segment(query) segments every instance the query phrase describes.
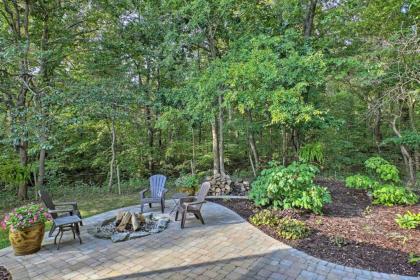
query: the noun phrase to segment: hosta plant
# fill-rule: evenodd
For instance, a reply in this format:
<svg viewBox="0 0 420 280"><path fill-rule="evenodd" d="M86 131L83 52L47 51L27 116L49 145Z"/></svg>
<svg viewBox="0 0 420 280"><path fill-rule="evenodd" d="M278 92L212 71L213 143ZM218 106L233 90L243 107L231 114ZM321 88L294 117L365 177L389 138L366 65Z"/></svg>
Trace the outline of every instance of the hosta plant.
<svg viewBox="0 0 420 280"><path fill-rule="evenodd" d="M277 229L277 233L283 238L288 239L301 239L306 237L309 235L310 231L309 229L304 222L295 219L289 218L285 218L281 219Z"/></svg>
<svg viewBox="0 0 420 280"><path fill-rule="evenodd" d="M385 182L391 182L398 183L400 180L399 176L399 172L396 166L393 165L384 159L380 157L372 157L365 161L365 167L368 169L373 171L379 178L381 180Z"/></svg>
<svg viewBox="0 0 420 280"><path fill-rule="evenodd" d="M379 183L376 181L367 176L366 176L358 174L356 175L350 176L346 178L345 183L346 187L350 188L370 190L376 187Z"/></svg>
<svg viewBox="0 0 420 280"><path fill-rule="evenodd" d="M31 204L14 209L11 213L7 214L1 223L2 228L5 230L8 228L12 231L21 230L32 226L40 223L44 223L51 218L51 217L47 210L39 205L35 204Z"/></svg>
<svg viewBox="0 0 420 280"><path fill-rule="evenodd" d="M420 226L420 213L413 213L409 211L408 211L403 215L397 214L397 218L395 220L396 222L401 228L406 229L415 229Z"/></svg>
<svg viewBox="0 0 420 280"><path fill-rule="evenodd" d="M418 196L414 193L405 188L392 185L383 185L378 187L372 192L373 200L373 204L380 205L390 206L397 205L412 205L418 203Z"/></svg>

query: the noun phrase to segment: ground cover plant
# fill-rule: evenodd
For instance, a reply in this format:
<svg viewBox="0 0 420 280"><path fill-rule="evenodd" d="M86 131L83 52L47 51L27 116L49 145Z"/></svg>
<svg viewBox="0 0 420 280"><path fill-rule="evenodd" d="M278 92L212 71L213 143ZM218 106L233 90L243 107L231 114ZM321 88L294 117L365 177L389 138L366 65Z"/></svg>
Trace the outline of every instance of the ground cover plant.
<svg viewBox="0 0 420 280"><path fill-rule="evenodd" d="M329 189L332 197L332 202L326 205L322 215L299 209L271 210L256 206L251 200L237 199L224 200L218 199L212 200L231 209L239 214L267 234L295 248L322 259L348 266L382 272L418 276L420 269L418 258L420 250L420 231L412 228L414 218L406 216L407 212L414 213L419 213L420 205L397 205L392 207L379 205L372 205L371 199L365 190L354 189L346 187L345 183L331 179L317 179L316 183ZM278 231L279 221L285 218L299 220L310 230L298 239L287 239L280 235ZM400 223L404 225L410 225L411 229L400 227ZM403 221L398 217L405 217Z"/></svg>

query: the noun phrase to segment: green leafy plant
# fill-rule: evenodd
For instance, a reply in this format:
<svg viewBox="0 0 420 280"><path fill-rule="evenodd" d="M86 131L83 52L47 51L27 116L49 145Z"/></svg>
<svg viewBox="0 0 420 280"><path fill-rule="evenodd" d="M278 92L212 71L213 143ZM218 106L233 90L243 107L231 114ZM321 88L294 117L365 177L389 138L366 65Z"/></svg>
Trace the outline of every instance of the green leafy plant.
<svg viewBox="0 0 420 280"><path fill-rule="evenodd" d="M395 220L396 222L401 228L406 229L416 229L419 225L420 227L420 213L418 213L416 214L409 211L408 211L403 215L397 214L397 218Z"/></svg>
<svg viewBox="0 0 420 280"><path fill-rule="evenodd" d="M342 236L334 236L330 238L330 242L334 244L335 246L340 247L340 248L345 246L348 245L348 241Z"/></svg>
<svg viewBox="0 0 420 280"><path fill-rule="evenodd" d="M25 167L23 166L18 162L10 160L11 161L1 162L0 167L0 182L10 186L15 187L22 183L27 182L30 178L31 170L29 165Z"/></svg>
<svg viewBox="0 0 420 280"><path fill-rule="evenodd" d="M390 206L397 205L412 205L418 202L418 196L414 193L405 188L392 185L383 185L378 187L374 190L372 194L373 198L373 204Z"/></svg>
<svg viewBox="0 0 420 280"><path fill-rule="evenodd" d="M377 182L369 177L364 175L357 174L357 175L350 176L346 178L345 183L346 187L357 189L361 189L370 190L374 188L378 185L378 182Z"/></svg>
<svg viewBox="0 0 420 280"><path fill-rule="evenodd" d="M35 204L28 204L30 205L23 206L15 209L10 213L6 215L3 221L1 221L1 227L5 230L9 228L11 231L20 230L34 225L40 223L44 223L51 218L51 217L47 210L39 205Z"/></svg>
<svg viewBox="0 0 420 280"><path fill-rule="evenodd" d="M299 159L304 162L319 162L321 165L324 161L324 147L321 143L317 142L318 143L312 143L304 145L299 151Z"/></svg>
<svg viewBox="0 0 420 280"><path fill-rule="evenodd" d="M399 172L396 166L393 165L384 159L380 157L372 157L365 161L365 167L375 172L378 177L382 180L386 182L391 182L398 183L400 180L399 176Z"/></svg>
<svg viewBox="0 0 420 280"><path fill-rule="evenodd" d="M331 202L331 195L327 189L314 184L313 180L318 170L316 166L306 163L294 162L287 167L271 164L271 168L262 171L261 175L254 181L249 195L256 205L265 206L273 205L276 208L301 208L309 210L315 213L321 213L323 205Z"/></svg>
<svg viewBox="0 0 420 280"><path fill-rule="evenodd" d="M289 218L285 218L281 219L277 229L277 233L283 238L288 239L301 239L306 237L309 235L310 231L309 229L304 222L295 219Z"/></svg>
<svg viewBox="0 0 420 280"><path fill-rule="evenodd" d="M181 176L175 180L175 186L179 189L186 189L190 191L188 192L194 193L197 189L199 184L199 180L198 176L194 175L185 175Z"/></svg>
<svg viewBox="0 0 420 280"><path fill-rule="evenodd" d="M409 264L414 266L418 264L420 261L420 256L416 254L411 252L410 254L409 252L408 262Z"/></svg>
<svg viewBox="0 0 420 280"><path fill-rule="evenodd" d="M255 225L258 226L264 225L273 227L278 225L280 219L271 212L273 211L267 210L263 210L259 212L250 217L250 222Z"/></svg>

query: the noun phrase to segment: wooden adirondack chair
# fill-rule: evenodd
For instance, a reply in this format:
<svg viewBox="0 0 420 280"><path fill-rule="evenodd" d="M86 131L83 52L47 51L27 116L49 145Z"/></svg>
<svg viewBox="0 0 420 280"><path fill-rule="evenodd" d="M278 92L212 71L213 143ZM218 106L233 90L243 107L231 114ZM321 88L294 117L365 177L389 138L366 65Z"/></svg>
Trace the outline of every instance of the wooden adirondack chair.
<svg viewBox="0 0 420 280"><path fill-rule="evenodd" d="M181 198L180 200L178 209L176 213L175 220L176 221L178 220L178 216L179 212L180 212L182 216L181 221L181 228L184 228L187 213L193 213L196 218L200 220L203 225L204 221L201 212L201 208L204 203L206 203L205 199L210 188L210 183L208 182L204 182L201 186L199 191L195 197L191 197Z"/></svg>
<svg viewBox="0 0 420 280"><path fill-rule="evenodd" d="M39 195L43 203L48 210L48 211L51 215L53 219L53 224L49 232L49 236L50 238L57 227L57 226L54 222L55 219L62 217L76 215L81 219L82 219L82 217L78 209L77 202L53 202L53 201L48 193L42 188L38 192ZM80 225L83 225L82 221L80 221Z"/></svg>
<svg viewBox="0 0 420 280"><path fill-rule="evenodd" d="M160 203L161 207L162 213L164 213L165 203L165 194L167 191L167 189L165 189L166 177L163 175L158 174L150 177L149 182L150 180L150 187L141 191L140 194L140 198L141 212L143 213L144 208L144 204L149 204L150 209L152 207L152 203ZM150 195L146 197L146 192L150 192Z"/></svg>

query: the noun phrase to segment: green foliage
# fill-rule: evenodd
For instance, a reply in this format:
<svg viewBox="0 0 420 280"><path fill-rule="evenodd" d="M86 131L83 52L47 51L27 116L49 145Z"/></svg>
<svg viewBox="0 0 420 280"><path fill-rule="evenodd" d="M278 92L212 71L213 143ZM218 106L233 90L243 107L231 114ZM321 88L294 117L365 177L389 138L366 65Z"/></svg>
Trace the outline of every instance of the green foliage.
<svg viewBox="0 0 420 280"><path fill-rule="evenodd" d="M352 188L359 189L371 190L375 188L378 184L379 183L367 176L366 176L358 174L356 175L350 176L346 178L345 183L346 187Z"/></svg>
<svg viewBox="0 0 420 280"><path fill-rule="evenodd" d="M258 226L264 225L267 226L274 227L278 225L280 220L272 211L268 210L263 210L259 212L250 217L250 222L255 225Z"/></svg>
<svg viewBox="0 0 420 280"><path fill-rule="evenodd" d="M408 259L408 263L411 265L416 266L419 262L420 264L420 256L412 252L409 255Z"/></svg>
<svg viewBox="0 0 420 280"><path fill-rule="evenodd" d="M299 157L301 161L308 162L317 162L321 164L324 162L324 147L322 143L316 142L318 143L312 143L304 145L299 151Z"/></svg>
<svg viewBox="0 0 420 280"><path fill-rule="evenodd" d="M175 180L175 186L179 188L187 188L192 190L195 191L198 189L199 181L199 179L197 175L183 175L181 176Z"/></svg>
<svg viewBox="0 0 420 280"><path fill-rule="evenodd" d="M318 170L315 166L305 163L294 162L287 167L273 165L271 168L262 171L260 176L253 182L249 197L253 200L255 204L263 206L272 205L277 208L300 208L307 209L316 213L321 213L323 205L331 202L331 196L327 189L314 184L313 180Z"/></svg>
<svg viewBox="0 0 420 280"><path fill-rule="evenodd" d="M414 149L418 149L420 146L420 133L419 133L412 131L404 131L401 136L402 137L392 137L388 138L383 141L383 144L386 144L391 143L397 145L405 145Z"/></svg>
<svg viewBox="0 0 420 280"><path fill-rule="evenodd" d="M372 193L373 199L373 204L380 205L390 206L399 205L412 205L418 203L418 196L414 193L405 188L392 185L381 185L374 189Z"/></svg>
<svg viewBox="0 0 420 280"><path fill-rule="evenodd" d="M29 180L31 171L30 166L22 166L19 162L11 160L9 160L5 162L0 162L0 183L2 183L16 187L20 184Z"/></svg>
<svg viewBox="0 0 420 280"><path fill-rule="evenodd" d="M387 161L384 159L380 157L372 157L365 161L365 167L373 171L378 175L380 179L386 182L388 182L386 181L398 183L400 181L398 168Z"/></svg>
<svg viewBox="0 0 420 280"><path fill-rule="evenodd" d="M296 239L301 239L306 237L310 234L310 230L309 229L303 221L295 220L297 219L288 218L285 218L281 219L277 229L277 232L282 238L295 240Z"/></svg>
<svg viewBox="0 0 420 280"><path fill-rule="evenodd" d="M397 218L395 219L396 223L402 228L405 229L415 229L420 226L420 213L413 213L409 211L408 211L403 215L397 214Z"/></svg>

